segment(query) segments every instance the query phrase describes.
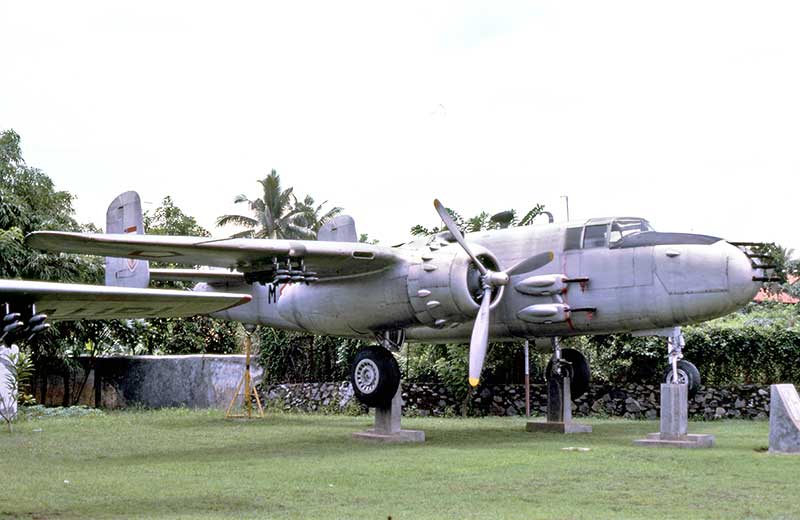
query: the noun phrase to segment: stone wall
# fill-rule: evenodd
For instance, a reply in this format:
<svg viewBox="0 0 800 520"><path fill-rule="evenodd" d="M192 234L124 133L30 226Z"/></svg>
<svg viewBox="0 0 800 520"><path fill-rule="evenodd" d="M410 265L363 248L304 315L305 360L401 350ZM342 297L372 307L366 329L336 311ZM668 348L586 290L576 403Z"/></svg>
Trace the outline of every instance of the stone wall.
<svg viewBox="0 0 800 520"><path fill-rule="evenodd" d="M37 374L32 385L37 401L43 404L64 406L75 403L108 408L123 408L131 406L143 406L149 408L174 407L184 406L191 408L226 408L232 398L237 386L243 375L245 363L245 355L183 355L179 356L121 356L94 358L77 358L77 364L69 370L45 375ZM254 363L250 370L257 382L263 371Z"/></svg>
<svg viewBox="0 0 800 520"><path fill-rule="evenodd" d="M461 414L466 403L468 415L525 415L525 394L523 385L503 385L482 387L464 402L458 402L443 385L427 384L408 384L403 387L404 415L444 416ZM573 403L574 416L609 416L642 419L654 419L658 417L659 401L659 386L633 384L617 387L601 384L591 385L590 391ZM703 419L738 418L767 419L769 410L769 388L752 385L742 385L720 388L703 387L689 403L690 416ZM340 411L357 406L349 382L265 385L260 390L266 405L286 410L305 411ZM546 411L546 385L531 385L531 415L543 415Z"/></svg>
<svg viewBox="0 0 800 520"><path fill-rule="evenodd" d="M32 382L35 396L41 404L62 405L75 403L112 408L139 406L154 408L177 406L196 408L226 408L244 371L244 355L187 355L183 356L123 356L91 359L79 358L76 368L56 374L40 375ZM406 415L433 416L460 415L465 408L469 415L525 415L524 387L520 385L484 385L465 401L458 402L441 384L408 384L403 387L404 411ZM260 389L265 405L286 410L359 413L367 410L354 398L350 384L346 382L264 385ZM574 416L608 416L655 419L658 415L659 386L633 384L621 386L593 384L588 393L573 404ZM769 411L769 388L749 385L718 388L704 387L690 403L689 412L692 417L708 419L735 417L765 419ZM546 388L544 384L531 385L531 411L535 416L546 412ZM256 365L252 365L253 376L257 382L262 370Z"/></svg>

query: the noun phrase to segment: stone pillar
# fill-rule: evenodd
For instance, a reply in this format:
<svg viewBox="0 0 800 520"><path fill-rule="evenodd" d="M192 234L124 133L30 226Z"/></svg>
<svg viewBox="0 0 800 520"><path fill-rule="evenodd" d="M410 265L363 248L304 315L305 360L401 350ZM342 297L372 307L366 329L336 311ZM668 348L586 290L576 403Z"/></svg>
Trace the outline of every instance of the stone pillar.
<svg viewBox="0 0 800 520"><path fill-rule="evenodd" d="M396 434L401 431L402 399L400 385L389 407L375 409L375 426L374 431L379 434L388 435Z"/></svg>
<svg viewBox="0 0 800 520"><path fill-rule="evenodd" d="M715 440L713 435L701 434L688 434L688 386L681 384L662 384L660 388L661 392L660 402L661 406L660 432L649 434L647 438L633 441L635 445L657 447L700 448L708 448L713 447Z"/></svg>
<svg viewBox="0 0 800 520"><path fill-rule="evenodd" d="M685 438L688 433L688 385L661 384L661 406L660 429L660 438L666 440L679 440Z"/></svg>
<svg viewBox="0 0 800 520"><path fill-rule="evenodd" d="M572 422L572 408L569 377L551 377L548 382L548 401L546 421L529 421L526 425L526 431L531 432L576 433L588 433L592 432L592 426Z"/></svg>
<svg viewBox="0 0 800 520"><path fill-rule="evenodd" d="M403 430L401 427L402 405L402 384L399 385L396 393L388 407L375 409L375 427L362 432L354 432L352 435L354 439L393 443L408 442L424 442L425 436L424 431L412 430Z"/></svg>

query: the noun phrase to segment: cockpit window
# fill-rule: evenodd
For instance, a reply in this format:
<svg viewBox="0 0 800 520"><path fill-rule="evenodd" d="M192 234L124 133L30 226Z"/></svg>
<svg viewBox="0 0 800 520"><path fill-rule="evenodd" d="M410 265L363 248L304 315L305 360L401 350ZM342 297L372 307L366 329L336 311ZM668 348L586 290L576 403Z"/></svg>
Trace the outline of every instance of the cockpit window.
<svg viewBox="0 0 800 520"><path fill-rule="evenodd" d="M643 219L633 218L620 218L622 219L617 219L612 222L609 242L610 246L613 246L620 242L625 237L648 231L653 231L653 229L647 221Z"/></svg>
<svg viewBox="0 0 800 520"><path fill-rule="evenodd" d="M606 242L608 226L606 223L601 225L590 225L585 227L583 245L584 249L603 247L607 246L607 240Z"/></svg>

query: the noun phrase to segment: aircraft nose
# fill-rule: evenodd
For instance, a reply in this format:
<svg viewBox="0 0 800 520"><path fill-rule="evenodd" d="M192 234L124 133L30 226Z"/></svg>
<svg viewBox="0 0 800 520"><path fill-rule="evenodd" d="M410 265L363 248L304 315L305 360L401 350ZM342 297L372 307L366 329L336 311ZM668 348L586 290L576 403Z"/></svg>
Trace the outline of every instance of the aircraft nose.
<svg viewBox="0 0 800 520"><path fill-rule="evenodd" d="M728 258L728 287L730 297L737 306L744 306L753 299L760 289L761 283L752 279L759 274L753 266L751 259L739 248L731 244L726 242L725 246Z"/></svg>

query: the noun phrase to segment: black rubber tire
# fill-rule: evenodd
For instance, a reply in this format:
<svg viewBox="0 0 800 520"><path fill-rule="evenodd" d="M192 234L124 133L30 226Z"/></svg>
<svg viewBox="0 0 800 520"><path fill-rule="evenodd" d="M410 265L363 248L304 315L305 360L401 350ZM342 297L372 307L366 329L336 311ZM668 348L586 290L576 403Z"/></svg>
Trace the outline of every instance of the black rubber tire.
<svg viewBox="0 0 800 520"><path fill-rule="evenodd" d="M360 402L369 407L388 407L397 391L400 381L400 371L398 363L392 353L382 346L373 345L360 350L356 355L351 366L350 379L355 395ZM372 382L367 389L363 385L363 377L358 377L357 372L363 375L368 374L372 376L377 376L377 380Z"/></svg>
<svg viewBox="0 0 800 520"><path fill-rule="evenodd" d="M588 391L590 383L590 370L588 362L585 357L580 351L569 348L563 348L561 351L562 359L571 364L570 385L570 393L572 401L576 400ZM545 375L547 380L550 380L553 363L552 356L546 368Z"/></svg>
<svg viewBox="0 0 800 520"><path fill-rule="evenodd" d="M677 362L678 373L680 379L688 379L688 398L691 399L697 394L702 382L699 370L690 362L682 359ZM664 370L663 381L664 383L668 384L672 383L672 366L670 365Z"/></svg>

